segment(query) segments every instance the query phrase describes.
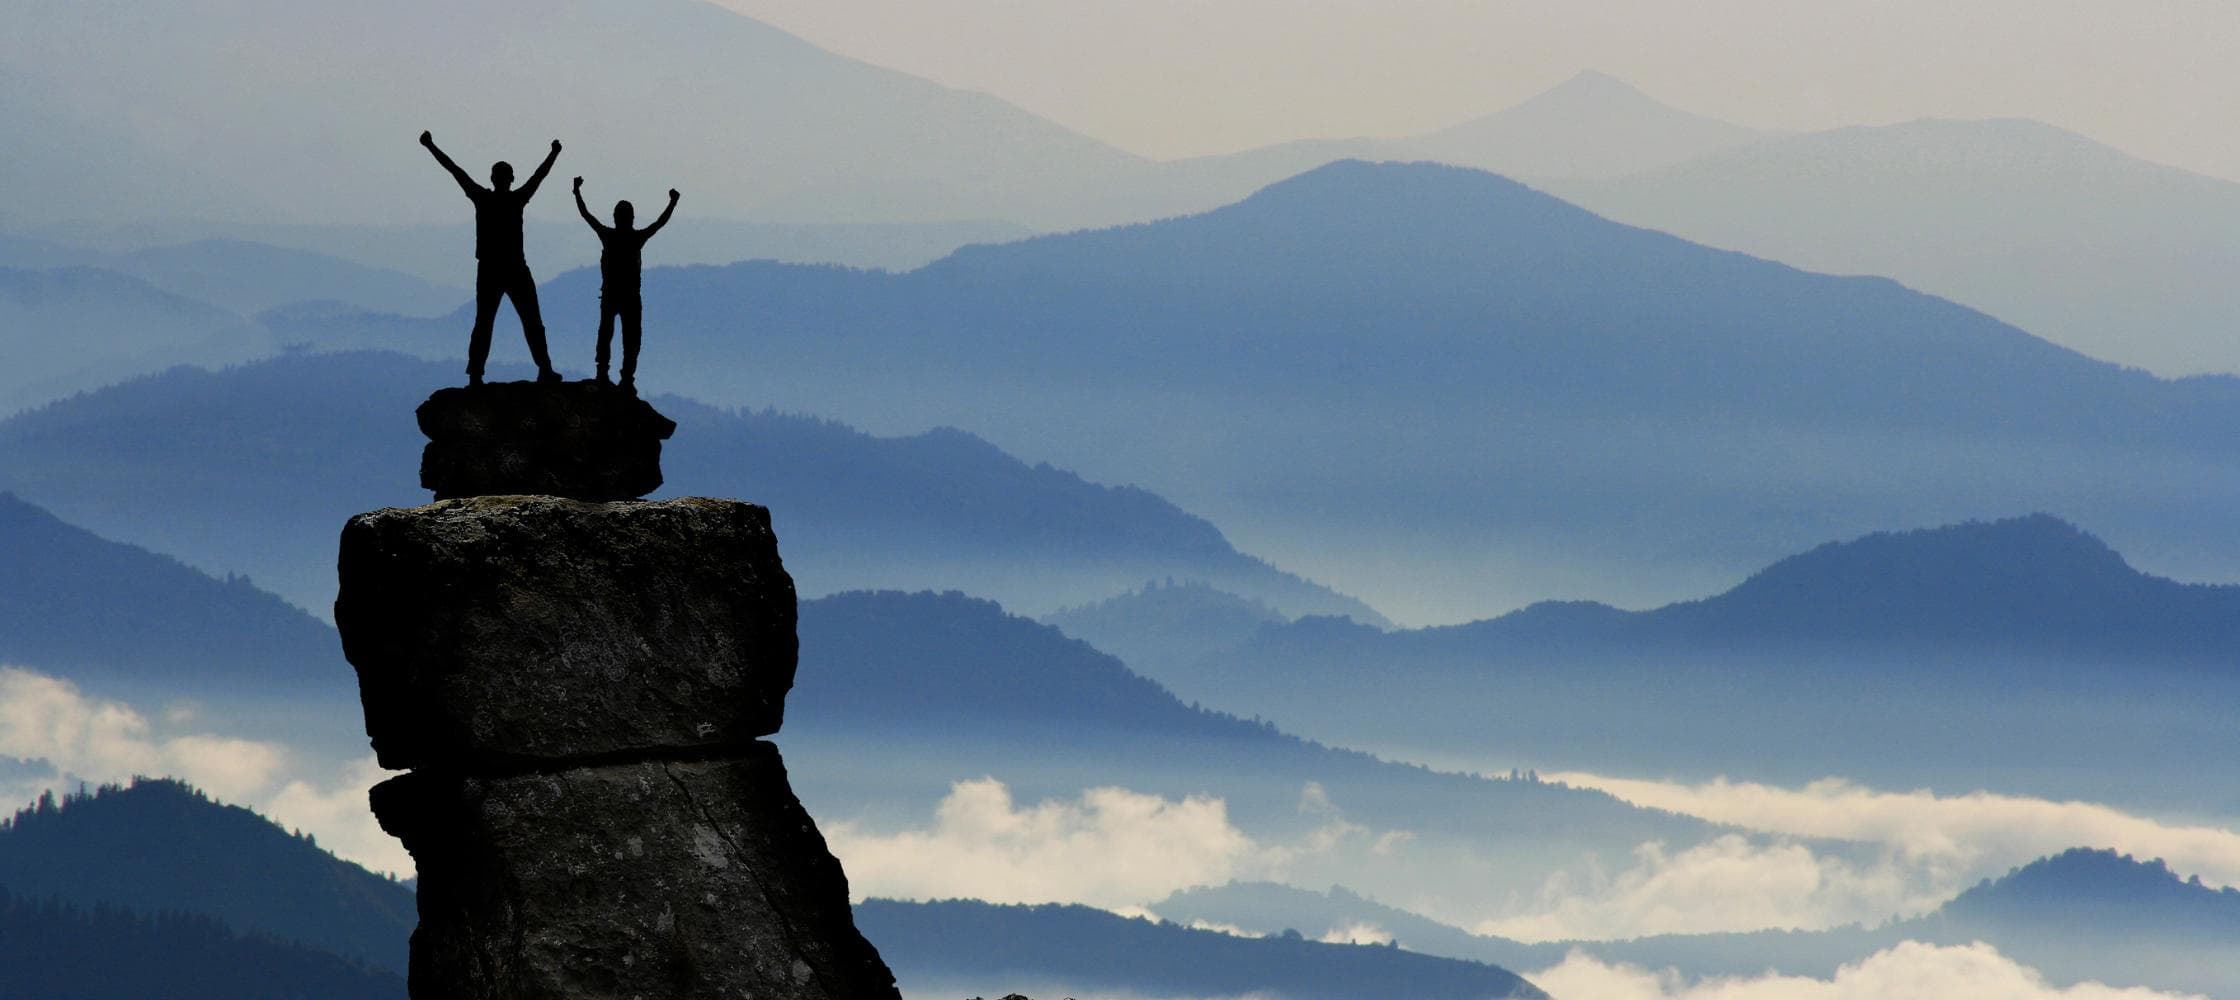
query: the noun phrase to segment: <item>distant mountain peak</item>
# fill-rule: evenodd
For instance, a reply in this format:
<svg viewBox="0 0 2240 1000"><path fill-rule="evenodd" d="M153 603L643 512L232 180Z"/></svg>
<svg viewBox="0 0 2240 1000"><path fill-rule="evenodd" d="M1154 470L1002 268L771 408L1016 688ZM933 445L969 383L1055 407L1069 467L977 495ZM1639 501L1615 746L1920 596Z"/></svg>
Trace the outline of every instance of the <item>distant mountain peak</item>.
<svg viewBox="0 0 2240 1000"><path fill-rule="evenodd" d="M1675 164L1764 137L1767 133L1676 108L1656 99L1629 82L1600 71L1586 70L1517 104L1425 136L1409 147L1440 161L1480 166L1528 177L1613 177Z"/></svg>
<svg viewBox="0 0 2240 1000"><path fill-rule="evenodd" d="M1268 185L1240 203L1208 213L1213 216L1248 213L1277 217L1294 225L1330 220L1340 212L1384 221L1391 226L1408 226L1466 211L1513 210L1529 205L1547 213L1570 214L1590 226L1591 214L1510 179L1476 168L1429 161L1375 161L1344 158Z"/></svg>
<svg viewBox="0 0 2240 1000"><path fill-rule="evenodd" d="M1996 879L1985 879L1947 904L1941 912L1957 919L2057 926L2091 926L2096 932L2114 930L2181 941L2193 938L2228 943L2240 929L2240 889L2207 887L2198 877L2183 878L2161 859L2145 860L2110 849L2076 848L2023 865Z"/></svg>
<svg viewBox="0 0 2240 1000"><path fill-rule="evenodd" d="M1651 614L1702 638L1714 635L1861 640L1918 643L1944 641L2104 655L2115 649L2132 655L2154 650L2221 662L2235 632L2230 608L2240 599L2240 588L2182 583L2140 572L2104 541L2053 515L2037 513L1993 521L1971 521L1934 528L1875 534L1822 546L1777 562L1718 597L1668 606Z"/></svg>
<svg viewBox="0 0 2240 1000"><path fill-rule="evenodd" d="M2000 583L2036 590L2053 581L2069 588L2087 582L2127 581L2141 575L2102 540L2051 514L2039 512L1995 521L1976 521L1897 532L1877 532L1849 541L1828 543L1771 565L1734 590L1736 595L1771 586L1794 588L1822 580L1848 586L1869 578L1890 586L1918 586L1945 589Z"/></svg>
<svg viewBox="0 0 2240 1000"><path fill-rule="evenodd" d="M1519 104L1518 108L1539 104L1559 106L1602 105L1621 103L1648 105L1663 109L1675 110L1623 79L1598 70L1587 69Z"/></svg>

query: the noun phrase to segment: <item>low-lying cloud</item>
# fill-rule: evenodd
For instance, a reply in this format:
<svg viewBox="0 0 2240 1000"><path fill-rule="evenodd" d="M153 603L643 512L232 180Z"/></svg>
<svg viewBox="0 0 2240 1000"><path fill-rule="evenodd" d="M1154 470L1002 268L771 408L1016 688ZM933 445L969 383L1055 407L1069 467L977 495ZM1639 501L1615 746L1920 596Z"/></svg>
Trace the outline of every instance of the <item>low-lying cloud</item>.
<svg viewBox="0 0 2240 1000"><path fill-rule="evenodd" d="M986 778L956 782L937 808L931 828L884 834L867 832L851 821L831 824L824 833L859 895L922 899L968 897L1003 903L1071 902L1111 908L1143 903L1184 887L1226 880L1248 866L1261 848L1229 821L1223 800L1196 796L1177 801L1110 787L1087 790L1077 799L1018 806L1002 781Z"/></svg>
<svg viewBox="0 0 2240 1000"><path fill-rule="evenodd" d="M1306 786L1301 809L1321 823L1295 843L1258 841L1231 823L1224 800L1200 795L1175 800L1115 787L1089 789L1076 798L1019 805L1006 784L992 777L954 783L926 828L876 833L851 820L830 823L824 832L858 895L913 899L974 898L1001 903L1079 903L1126 913L1179 890L1241 878L1280 878L1295 863L1349 847L1388 854L1408 839L1346 821L1317 786Z"/></svg>
<svg viewBox="0 0 2240 1000"><path fill-rule="evenodd" d="M125 783L135 776L179 778L222 801L251 808L285 827L310 833L328 851L377 871L410 875L414 867L399 842L381 833L367 805L366 790L386 776L369 756L330 773L321 773L280 744L185 730L194 723L191 715L173 712L156 719L126 704L89 697L67 681L18 667L0 667L0 757L22 758L45 766L18 769L0 784L0 795L25 804L45 790L71 791L79 784Z"/></svg>
<svg viewBox="0 0 2240 1000"><path fill-rule="evenodd" d="M1689 814L1720 823L1790 836L1832 838L1883 844L1917 865L1992 873L2074 847L2110 848L2140 857L2165 859L2174 870L2218 886L2240 886L2240 832L2211 826L2166 823L2095 803L2041 799L1983 792L1946 796L1923 790L1903 792L1878 791L1832 777L1795 789L1721 779L1699 785L1571 773L1550 776L1569 784L1600 789L1635 804Z"/></svg>
<svg viewBox="0 0 2240 1000"><path fill-rule="evenodd" d="M240 798L270 785L286 763L285 750L272 744L201 734L163 735L146 716L124 704L87 699L69 682L18 668L0 668L0 754L51 762L63 771L97 781L119 780L135 775L180 775L219 797Z"/></svg>
<svg viewBox="0 0 2240 1000"><path fill-rule="evenodd" d="M1680 850L1655 842L1636 848L1633 865L1611 874L1590 866L1584 873L1559 872L1549 877L1538 898L1504 916L1482 921L1470 928L1476 933L1527 941L1624 939L1658 934L1740 932L1772 928L1814 930L1927 912L1952 894L1950 882L1887 858L1867 865L1821 855L1796 842L1759 843L1736 833Z"/></svg>
<svg viewBox="0 0 2240 1000"><path fill-rule="evenodd" d="M2039 973L2008 958L1989 945L1939 946L1907 941L1841 968L1828 980L1773 974L1748 978L1719 977L1690 982L1671 972L1653 972L1630 966L1608 964L1577 951L1556 967L1525 975L1529 980L1557 997L1591 997L1600 1000L1890 1000L1894 998L1966 998L1970 1000L2207 1000L2198 996L2083 982L2066 988L2049 985Z"/></svg>

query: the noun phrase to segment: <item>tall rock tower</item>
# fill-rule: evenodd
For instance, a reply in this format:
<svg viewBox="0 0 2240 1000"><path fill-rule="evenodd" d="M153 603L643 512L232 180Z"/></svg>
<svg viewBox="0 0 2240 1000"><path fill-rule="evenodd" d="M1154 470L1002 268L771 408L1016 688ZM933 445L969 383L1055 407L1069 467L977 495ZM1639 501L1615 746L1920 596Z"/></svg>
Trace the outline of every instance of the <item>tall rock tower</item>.
<svg viewBox="0 0 2240 1000"><path fill-rule="evenodd" d="M378 510L352 518L342 531L336 623L359 678L368 734L382 766L410 772L375 787L371 804L384 829L402 840L417 864L420 923L411 940L410 994L416 1000L899 999L890 971L853 925L844 873L794 795L774 744L796 665L796 599L765 508L729 499L635 500L660 485L659 448L675 426L642 400L599 383L522 383L441 389L417 411L428 444L421 477L438 499L426 507Z"/></svg>

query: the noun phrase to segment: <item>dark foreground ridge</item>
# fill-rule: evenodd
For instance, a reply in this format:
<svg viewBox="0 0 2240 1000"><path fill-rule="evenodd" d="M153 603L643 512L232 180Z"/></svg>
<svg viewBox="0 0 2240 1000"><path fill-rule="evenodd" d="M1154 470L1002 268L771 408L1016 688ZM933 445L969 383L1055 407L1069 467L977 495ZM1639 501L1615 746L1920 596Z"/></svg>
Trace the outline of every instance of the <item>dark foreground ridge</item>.
<svg viewBox="0 0 2240 1000"><path fill-rule="evenodd" d="M626 500L641 497L661 487L661 442L673 435L676 424L629 391L601 382L531 382L523 381L448 388L435 392L416 412L419 426L429 440L422 457L421 482L438 500L487 495L544 495L588 501Z"/></svg>

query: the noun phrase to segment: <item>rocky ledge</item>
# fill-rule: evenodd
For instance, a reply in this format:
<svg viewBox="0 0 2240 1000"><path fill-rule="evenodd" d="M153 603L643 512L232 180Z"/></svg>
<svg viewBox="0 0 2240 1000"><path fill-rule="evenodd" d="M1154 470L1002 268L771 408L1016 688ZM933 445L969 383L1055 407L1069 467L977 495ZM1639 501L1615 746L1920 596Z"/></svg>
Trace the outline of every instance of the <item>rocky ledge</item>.
<svg viewBox="0 0 2240 1000"><path fill-rule="evenodd" d="M634 499L661 486L660 444L674 433L675 424L629 391L598 381L543 383L522 381L447 388L437 391L415 411L420 428L429 440L422 457L421 482L438 500L487 495L543 495L590 501Z"/></svg>
<svg viewBox="0 0 2240 1000"><path fill-rule="evenodd" d="M368 733L382 767L464 766L502 770L605 758L623 752L686 755L742 746L779 730L796 663L796 596L764 507L719 499L591 503L548 497L500 496L444 501L420 508L379 510L353 517L342 532L339 564L343 587L334 609L346 656L357 668Z"/></svg>

